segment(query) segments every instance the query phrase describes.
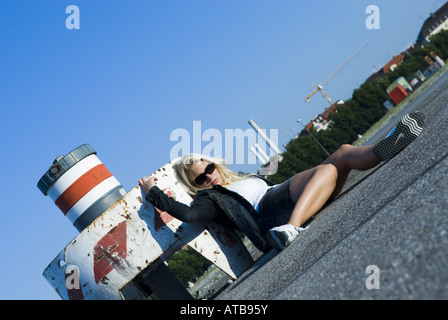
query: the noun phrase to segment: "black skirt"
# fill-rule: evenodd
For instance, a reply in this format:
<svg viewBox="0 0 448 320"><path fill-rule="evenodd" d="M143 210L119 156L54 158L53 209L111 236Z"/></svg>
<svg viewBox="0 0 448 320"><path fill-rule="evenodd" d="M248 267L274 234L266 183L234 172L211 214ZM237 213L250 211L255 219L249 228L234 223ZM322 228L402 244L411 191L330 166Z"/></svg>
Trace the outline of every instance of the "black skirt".
<svg viewBox="0 0 448 320"><path fill-rule="evenodd" d="M269 189L261 200L258 208L258 212L254 214L254 218L260 229L262 235L265 235L268 230L275 227L286 224L289 220L295 205L295 203L292 198L290 190L291 178L286 181Z"/></svg>

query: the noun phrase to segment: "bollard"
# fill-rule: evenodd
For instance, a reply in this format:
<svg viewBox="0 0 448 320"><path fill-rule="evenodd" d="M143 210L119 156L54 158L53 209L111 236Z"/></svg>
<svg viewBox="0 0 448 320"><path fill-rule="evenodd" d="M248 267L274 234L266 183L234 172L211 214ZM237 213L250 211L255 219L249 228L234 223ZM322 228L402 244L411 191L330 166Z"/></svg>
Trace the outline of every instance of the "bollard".
<svg viewBox="0 0 448 320"><path fill-rule="evenodd" d="M167 214L158 210L145 200L145 195L138 185L127 193L121 185L98 159L94 150L87 144L77 148L65 156L59 156L38 183L38 187L44 195L49 195L56 205L80 232L56 257L45 270L43 275L63 299L146 299L153 292L159 299L192 299L191 295L175 278L165 263L170 256L187 244L233 278L238 277L254 263L253 259L236 233L212 222L202 223L184 223ZM176 180L172 165L169 163L152 174L158 178L158 185L164 192L189 205L192 199Z"/></svg>
<svg viewBox="0 0 448 320"><path fill-rule="evenodd" d="M55 203L55 204L72 223L77 230L81 231L92 222L125 194L125 190L118 181L98 158L95 151L87 143L77 148L65 156L60 156L55 160L50 168L38 182L38 187L44 195L48 195Z"/></svg>

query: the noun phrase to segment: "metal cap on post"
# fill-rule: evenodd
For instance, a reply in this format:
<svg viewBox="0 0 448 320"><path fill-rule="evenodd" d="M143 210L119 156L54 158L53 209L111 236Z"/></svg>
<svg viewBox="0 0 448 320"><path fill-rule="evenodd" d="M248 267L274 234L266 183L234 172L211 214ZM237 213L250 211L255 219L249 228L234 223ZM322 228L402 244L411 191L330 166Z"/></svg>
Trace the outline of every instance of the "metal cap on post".
<svg viewBox="0 0 448 320"><path fill-rule="evenodd" d="M78 231L82 231L86 227L118 200L121 199L126 192L122 186L97 157L96 153L90 145L84 144L75 149L66 155L57 157L49 169L38 182L37 186L44 195L49 195L62 212L73 224Z"/></svg>

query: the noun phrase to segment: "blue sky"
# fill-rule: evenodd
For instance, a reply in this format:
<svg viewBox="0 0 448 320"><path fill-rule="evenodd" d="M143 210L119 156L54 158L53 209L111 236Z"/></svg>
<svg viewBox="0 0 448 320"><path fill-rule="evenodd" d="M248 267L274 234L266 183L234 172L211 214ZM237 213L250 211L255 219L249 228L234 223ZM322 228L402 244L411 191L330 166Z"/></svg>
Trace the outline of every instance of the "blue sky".
<svg viewBox="0 0 448 320"><path fill-rule="evenodd" d="M374 66L381 67L415 41L424 20L446 2L442 0L323 0L317 1L295 0L174 0L120 1L42 0L38 1L0 0L0 127L3 154L0 160L2 206L0 230L0 299L60 299L42 275L43 270L78 233L49 198L42 195L35 185L57 156L66 154L81 144L88 143L96 150L100 159L128 191L134 187L141 176L150 174L170 160L170 151L177 142L169 140L171 133L180 127L193 135L193 121L201 121L201 130L215 129L223 135L226 129L249 129L248 119L253 119L262 129L277 129L280 150L301 128L296 122L298 117L307 122L329 105L318 93L306 104L303 99L314 89L313 82L322 81L365 43L369 45L326 85L325 90L334 100L347 99L372 74ZM374 4L380 9L380 30L366 29L366 6ZM73 4L80 9L80 29L67 29L65 8ZM233 170L257 171L259 164L230 165Z"/></svg>

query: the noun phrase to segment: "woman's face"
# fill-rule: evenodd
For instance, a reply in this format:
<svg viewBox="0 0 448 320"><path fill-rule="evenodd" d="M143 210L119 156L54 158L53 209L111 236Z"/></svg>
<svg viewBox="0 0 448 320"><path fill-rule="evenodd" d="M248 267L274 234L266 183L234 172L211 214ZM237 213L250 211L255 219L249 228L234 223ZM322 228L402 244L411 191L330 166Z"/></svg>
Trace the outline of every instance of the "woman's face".
<svg viewBox="0 0 448 320"><path fill-rule="evenodd" d="M205 179L204 183L199 185L201 187L206 188L210 188L217 184L222 185L222 180L221 176L218 171L219 170L214 169L211 173L206 173L205 175ZM192 165L192 166L189 173L189 177L192 182L194 182L197 178L199 176L205 173L207 166L209 163L202 161L201 161L193 165ZM197 182L196 185L198 185Z"/></svg>

